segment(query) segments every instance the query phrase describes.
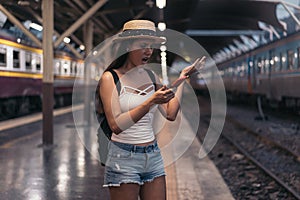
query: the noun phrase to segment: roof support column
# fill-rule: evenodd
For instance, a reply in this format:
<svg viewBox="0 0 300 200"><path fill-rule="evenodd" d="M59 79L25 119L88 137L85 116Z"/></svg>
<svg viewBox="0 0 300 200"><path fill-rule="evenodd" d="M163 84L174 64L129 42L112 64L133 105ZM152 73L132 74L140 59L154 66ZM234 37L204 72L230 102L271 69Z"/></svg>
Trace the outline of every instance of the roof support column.
<svg viewBox="0 0 300 200"><path fill-rule="evenodd" d="M94 27L94 23L90 20L88 20L84 25L83 30L83 34L84 42L83 40L85 47L85 56L87 56L93 48L93 37Z"/></svg>
<svg viewBox="0 0 300 200"><path fill-rule="evenodd" d="M42 44L43 50L43 75L42 88L43 96L42 101L43 107L42 105L43 115L43 145L49 145L53 144L53 105L54 93L53 84L54 80L53 73L53 34L54 18L53 11L54 7L53 0L43 0L42 3L43 28L43 40Z"/></svg>
<svg viewBox="0 0 300 200"><path fill-rule="evenodd" d="M84 120L85 124L90 124L91 114L91 98L94 94L96 92L92 90L91 85L91 65L87 62L85 62L84 71L84 80L85 84L84 97ZM86 48L85 53L86 53L85 57L89 56L88 55L91 51L93 47L93 41L94 23L90 20L84 24L83 31L85 50Z"/></svg>

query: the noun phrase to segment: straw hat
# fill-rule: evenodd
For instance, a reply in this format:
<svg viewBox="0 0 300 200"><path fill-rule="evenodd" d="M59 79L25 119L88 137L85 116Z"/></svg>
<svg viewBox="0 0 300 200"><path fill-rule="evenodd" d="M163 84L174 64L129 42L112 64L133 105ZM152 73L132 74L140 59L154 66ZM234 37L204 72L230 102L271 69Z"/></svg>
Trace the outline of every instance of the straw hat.
<svg viewBox="0 0 300 200"><path fill-rule="evenodd" d="M154 43L162 43L166 41L166 39L161 37L158 37L156 33L156 30L155 25L152 21L146 20L133 20L126 22L123 27L123 30L114 41L115 42L119 42L124 41L130 39L150 39L154 41Z"/></svg>

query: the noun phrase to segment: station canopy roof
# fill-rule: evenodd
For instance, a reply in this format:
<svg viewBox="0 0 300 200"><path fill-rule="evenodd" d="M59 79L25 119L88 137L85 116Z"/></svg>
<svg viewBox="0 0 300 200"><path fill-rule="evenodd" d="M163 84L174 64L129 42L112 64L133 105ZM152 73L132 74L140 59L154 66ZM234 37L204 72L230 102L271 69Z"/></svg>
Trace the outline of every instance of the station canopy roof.
<svg viewBox="0 0 300 200"><path fill-rule="evenodd" d="M168 0L166 7L162 10L157 8L154 0L114 0L104 1L105 3L93 14L91 18L95 25L94 32L94 45L98 44L110 35L115 34L122 29L123 23L131 19L150 19L157 23L161 21L165 21L167 28L186 33L189 31L195 32L203 30L259 30L258 21L261 21L271 25L276 28L283 29L276 16L276 8L278 2L267 1L243 0ZM97 2L97 0L54 0L54 29L61 34L73 24ZM0 4L18 19L22 22L28 20L41 24L36 17L42 17L41 4L43 0L0 0ZM228 45L233 43L234 39L241 39L236 35L219 36L200 34L195 34L190 36L200 43L211 55ZM83 42L83 32L81 27L73 33L73 38L77 38L77 43L79 41ZM4 25L3 28L8 27L8 25Z"/></svg>

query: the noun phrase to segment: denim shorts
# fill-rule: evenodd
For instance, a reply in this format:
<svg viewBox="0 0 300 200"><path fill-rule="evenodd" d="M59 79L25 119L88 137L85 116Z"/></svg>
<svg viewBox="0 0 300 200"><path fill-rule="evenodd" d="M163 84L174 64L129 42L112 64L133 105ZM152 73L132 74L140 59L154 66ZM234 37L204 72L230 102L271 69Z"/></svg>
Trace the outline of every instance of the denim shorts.
<svg viewBox="0 0 300 200"><path fill-rule="evenodd" d="M165 176L165 173L163 161L158 145L156 141L151 145L145 147L111 141L109 145L108 157L107 159L104 178L104 187L113 186L119 186L123 183L133 183L137 184L142 185L146 182L151 182L155 177Z"/></svg>

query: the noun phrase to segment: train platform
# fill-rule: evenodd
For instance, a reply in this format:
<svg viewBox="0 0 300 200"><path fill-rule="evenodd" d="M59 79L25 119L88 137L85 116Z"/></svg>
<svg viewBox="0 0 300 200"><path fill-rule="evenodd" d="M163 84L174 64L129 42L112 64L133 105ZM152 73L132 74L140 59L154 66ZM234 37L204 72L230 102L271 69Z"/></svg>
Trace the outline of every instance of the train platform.
<svg viewBox="0 0 300 200"><path fill-rule="evenodd" d="M79 129L86 129L83 135L78 134L78 125L76 130L74 123L73 116L70 108L57 110L54 119L54 144L50 146L42 146L42 126L41 115L37 114L30 116L4 122L0 122L0 199L9 200L40 200L49 199L54 200L58 199L67 200L67 199L104 200L109 199L108 188L102 188L104 167L99 162L96 156L97 148L97 144L94 138L96 134L95 130L81 126ZM185 152L177 159L166 167L167 179L167 191L168 199L173 200L221 200L229 200L233 198L229 190L217 169L207 156L200 160L198 156L201 145L196 137ZM158 141L160 146L164 146L171 137L172 128L167 125L164 128L165 134L159 134ZM184 121L183 126L186 131L190 131L188 122ZM181 120L186 120L183 116ZM77 112L81 112L79 108Z"/></svg>

